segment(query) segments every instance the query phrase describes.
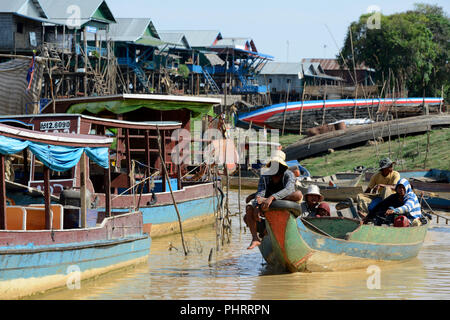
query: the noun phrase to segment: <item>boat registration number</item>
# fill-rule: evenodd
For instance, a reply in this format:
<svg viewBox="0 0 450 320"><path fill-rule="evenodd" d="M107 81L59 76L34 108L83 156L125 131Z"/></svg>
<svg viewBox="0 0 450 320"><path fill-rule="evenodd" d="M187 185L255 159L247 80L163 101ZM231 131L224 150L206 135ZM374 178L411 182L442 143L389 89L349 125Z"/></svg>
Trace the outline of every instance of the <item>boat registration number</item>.
<svg viewBox="0 0 450 320"><path fill-rule="evenodd" d="M67 121L51 121L41 122L40 125L40 129L41 131L52 130L69 130L70 128L70 120L65 120Z"/></svg>

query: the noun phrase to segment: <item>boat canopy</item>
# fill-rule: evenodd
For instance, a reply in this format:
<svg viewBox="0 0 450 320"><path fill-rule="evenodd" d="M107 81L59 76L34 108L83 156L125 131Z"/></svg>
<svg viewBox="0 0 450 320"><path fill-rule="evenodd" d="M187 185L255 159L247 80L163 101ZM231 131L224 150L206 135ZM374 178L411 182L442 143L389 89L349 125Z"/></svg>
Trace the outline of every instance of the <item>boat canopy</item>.
<svg viewBox="0 0 450 320"><path fill-rule="evenodd" d="M39 161L52 170L61 172L66 171L76 166L84 152L94 162L105 169L109 169L109 147L113 139L89 135L57 134L48 134L39 132L16 128L4 125L0 125L0 153L4 155L10 155L18 153L27 148L34 154Z"/></svg>

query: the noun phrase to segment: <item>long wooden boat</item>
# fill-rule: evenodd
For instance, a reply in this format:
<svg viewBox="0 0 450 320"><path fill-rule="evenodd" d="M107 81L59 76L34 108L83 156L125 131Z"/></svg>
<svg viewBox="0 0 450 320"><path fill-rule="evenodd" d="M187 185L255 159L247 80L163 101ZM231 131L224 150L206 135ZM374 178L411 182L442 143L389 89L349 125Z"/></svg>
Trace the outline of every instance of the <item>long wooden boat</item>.
<svg viewBox="0 0 450 320"><path fill-rule="evenodd" d="M326 133L315 136L302 139L288 146L285 150L287 160L297 159L298 160L310 157L319 154L328 152L329 149L334 149L353 145L377 139L380 137L384 138L389 136L394 137L401 135L405 135L414 133L425 132L436 126L446 126L450 125L450 115L442 114L438 115L432 115L415 117L411 117L403 119L377 122L372 124L351 127L341 130Z"/></svg>
<svg viewBox="0 0 450 320"><path fill-rule="evenodd" d="M297 204L291 202L287 204L283 201L276 201L265 215L266 221L267 234L259 247L264 259L270 264L285 271L294 272L336 271L361 268L365 268L371 265L375 265L380 261L402 261L416 257L425 239L429 223L418 227L398 228L384 226L364 225L359 220L339 217L310 218L304 219L294 217L294 212L300 212Z"/></svg>
<svg viewBox="0 0 450 320"><path fill-rule="evenodd" d="M113 141L111 138L88 135L53 133L43 133L0 124L0 176L4 176L6 155L15 154L27 149L44 164L43 204L15 205L7 204L5 179L0 179L0 299L16 299L66 285L75 287L84 279L102 274L112 270L147 261L150 248L151 240L147 234L143 232L143 221L141 212L130 210L117 215L112 214L110 204L104 209L102 217L95 221L94 226L88 227L88 204L85 200L80 207L66 207L51 201L50 172L63 172L81 162L87 163L87 157L98 166L103 168L104 180L107 187L110 180L109 147ZM86 167L83 163L80 174L82 199L86 199ZM111 194L105 195L109 199Z"/></svg>
<svg viewBox="0 0 450 320"><path fill-rule="evenodd" d="M286 103L282 103L260 108L256 110L240 114L238 117L239 121L261 127L278 129L282 129L284 124L285 129L298 132L300 125L300 120L302 117L302 126L303 130L316 126L316 123L332 123L338 120L353 119L375 118L376 113L388 108L392 108L391 113L399 112L404 108L409 108L414 107L418 108L418 114L421 114L419 109L425 105L433 108L439 111L439 107L443 102L443 98L430 97L425 98L371 99L355 99L323 100L298 101Z"/></svg>
<svg viewBox="0 0 450 320"><path fill-rule="evenodd" d="M190 130L191 120L190 115L194 113L201 114L208 113L214 104L220 103L220 99L147 95L118 95L106 97L95 97L55 100L56 110L62 112L72 112L101 113L101 117L82 114L61 113L57 114L47 113L26 116L0 117L0 122L22 127L27 127L39 131L54 131L87 134L94 132L101 135L113 133L117 147L112 155L113 167L111 186L113 190L111 205L115 212L126 212L130 207L137 208L143 213L144 229L153 238L179 232L179 224L168 182L165 177L160 159L157 140L159 131L161 138L162 156L167 167L173 194L179 210L184 230L188 231L210 225L215 222L215 210L221 201L220 183L214 181L192 182L181 177L188 170L186 165L176 165L172 159L171 152L177 143L172 140L172 133L179 129ZM105 208L105 192L101 173L91 170L88 185L94 210L101 211ZM78 189L78 181L75 177L80 167L75 167L71 174L63 179L52 179L51 184L54 195L58 196L63 189ZM33 179L37 174L32 169L24 174L31 178L25 187L42 188L42 179ZM138 186L135 184L155 174L155 177ZM129 177L135 167L134 183ZM20 192L18 199L24 199ZM46 109L50 109L51 103Z"/></svg>

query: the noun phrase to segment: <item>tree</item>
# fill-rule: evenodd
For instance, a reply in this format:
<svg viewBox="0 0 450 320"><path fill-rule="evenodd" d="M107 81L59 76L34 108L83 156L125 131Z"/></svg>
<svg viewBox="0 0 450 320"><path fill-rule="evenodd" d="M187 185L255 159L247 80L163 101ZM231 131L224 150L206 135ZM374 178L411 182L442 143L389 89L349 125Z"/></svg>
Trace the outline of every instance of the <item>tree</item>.
<svg viewBox="0 0 450 320"><path fill-rule="evenodd" d="M353 54L356 63L362 63L376 70L376 77L381 84L382 79L394 79L409 91L409 95L418 97L427 96L441 96L441 90L444 86L444 97L448 101L450 97L450 67L449 63L450 53L450 20L441 7L425 4L416 4L414 10L387 16L380 14L380 28L370 28L368 21L372 14L362 15L357 22L351 23L341 52L348 67L353 69ZM394 86L395 82L386 85Z"/></svg>

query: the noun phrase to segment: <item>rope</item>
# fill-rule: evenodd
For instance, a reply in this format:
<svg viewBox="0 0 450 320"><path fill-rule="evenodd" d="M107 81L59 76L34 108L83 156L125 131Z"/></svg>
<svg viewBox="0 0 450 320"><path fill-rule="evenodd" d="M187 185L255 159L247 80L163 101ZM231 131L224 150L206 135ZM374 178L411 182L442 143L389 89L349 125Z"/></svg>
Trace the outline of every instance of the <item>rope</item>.
<svg viewBox="0 0 450 320"><path fill-rule="evenodd" d="M159 172L155 172L155 173L141 181L137 183L131 187L127 189L120 194L111 199L111 201L112 201L121 196L122 196L130 190L143 183L150 179L151 179L155 176L159 174Z"/></svg>

